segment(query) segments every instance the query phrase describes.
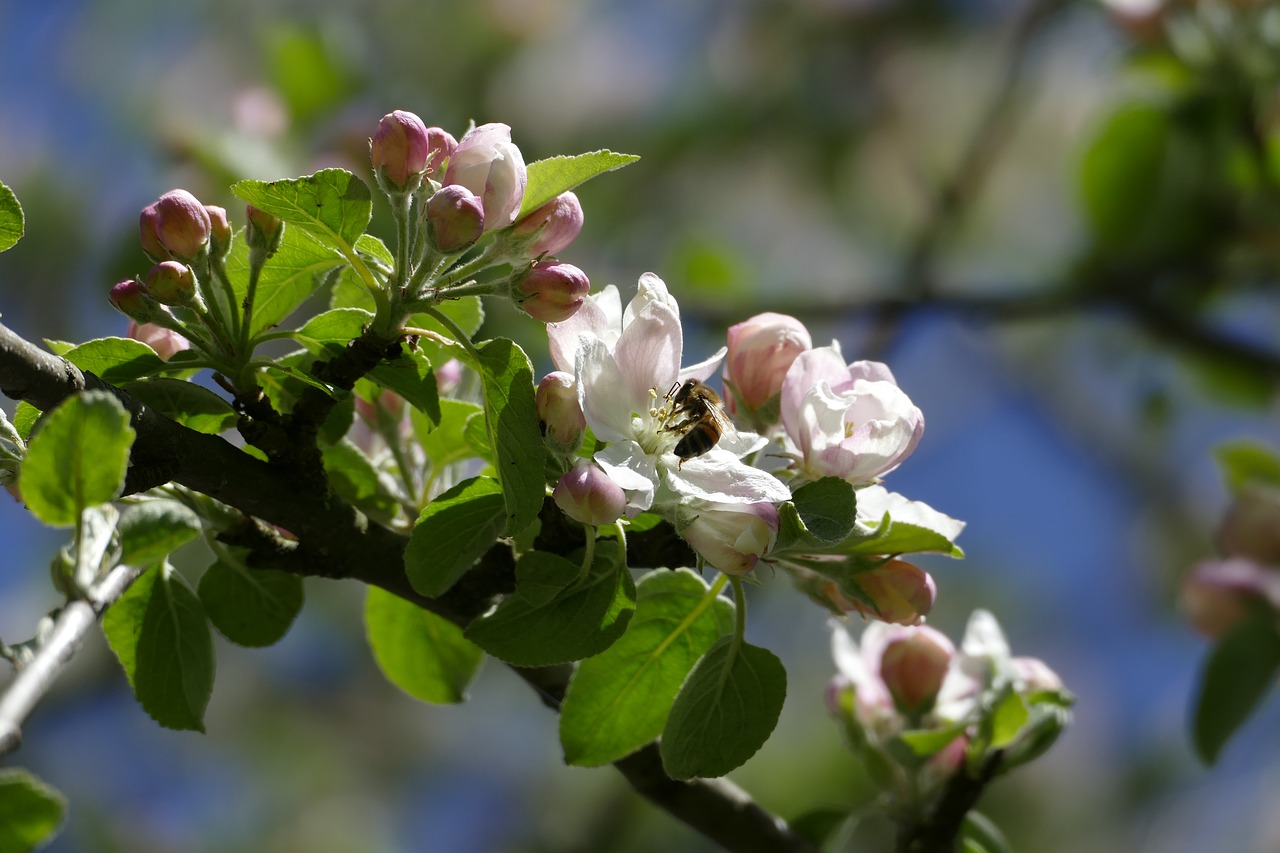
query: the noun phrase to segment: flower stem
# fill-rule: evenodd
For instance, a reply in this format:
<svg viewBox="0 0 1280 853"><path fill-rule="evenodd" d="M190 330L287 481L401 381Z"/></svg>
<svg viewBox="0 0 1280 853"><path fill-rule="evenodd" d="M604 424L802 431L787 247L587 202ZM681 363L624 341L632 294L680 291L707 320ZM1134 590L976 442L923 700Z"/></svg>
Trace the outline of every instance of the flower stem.
<svg viewBox="0 0 1280 853"><path fill-rule="evenodd" d="M583 558L578 578L576 583L581 584L587 579L594 561L594 557L596 533L596 527L591 525L586 525L586 539Z"/></svg>
<svg viewBox="0 0 1280 853"><path fill-rule="evenodd" d="M744 588L741 578L735 575L728 577L732 585L735 604L735 628L732 648L730 654L730 661L735 657L745 640L746 613L747 609Z"/></svg>
<svg viewBox="0 0 1280 853"><path fill-rule="evenodd" d="M424 312L442 324L454 337L457 342L466 349L473 361L473 366L478 368L480 360L480 354L466 333L446 314L433 307L426 307Z"/></svg>

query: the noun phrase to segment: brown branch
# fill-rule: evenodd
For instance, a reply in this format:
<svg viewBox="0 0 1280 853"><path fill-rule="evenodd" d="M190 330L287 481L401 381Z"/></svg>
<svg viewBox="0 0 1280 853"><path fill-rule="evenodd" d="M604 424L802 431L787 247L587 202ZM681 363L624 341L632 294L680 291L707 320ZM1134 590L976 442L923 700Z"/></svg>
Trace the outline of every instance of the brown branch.
<svg viewBox="0 0 1280 853"><path fill-rule="evenodd" d="M195 432L146 407L130 395L44 351L0 323L0 392L46 410L83 389L100 389L115 395L130 413L136 434L126 488L130 494L172 481L291 531L299 542L289 543L252 520L228 535L231 540L252 549L259 563L307 575L353 578L372 584L462 625L469 623L512 578L512 557L509 547L499 542L445 597L427 598L413 589L402 567L407 538L371 522L355 508L332 496L299 489L289 470L257 460L218 437ZM677 819L730 850L745 853L815 853L816 848L726 780L675 781L665 776L654 744L616 764L635 790ZM572 671L571 666L516 669L550 707L559 707Z"/></svg>

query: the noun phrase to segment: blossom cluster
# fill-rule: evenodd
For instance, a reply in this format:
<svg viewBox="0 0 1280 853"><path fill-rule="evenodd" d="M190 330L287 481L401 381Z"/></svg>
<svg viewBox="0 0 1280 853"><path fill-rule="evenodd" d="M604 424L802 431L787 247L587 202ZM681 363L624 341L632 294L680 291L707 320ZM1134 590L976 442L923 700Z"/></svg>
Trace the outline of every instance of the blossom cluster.
<svg viewBox="0 0 1280 853"><path fill-rule="evenodd" d="M827 688L827 707L843 724L851 746L879 778L893 811L910 812L933 800L948 781L967 767L980 768L994 756L1005 771L1040 754L1065 726L1065 709L1073 701L1058 675L1039 659L1013 656L998 622L990 612L979 610L972 614L959 649L942 633L928 626L905 626L876 622L868 624L857 641L840 625L833 622L832 653L838 671ZM1015 735L1004 733L993 743L994 718L1012 706L1022 710L1016 717L1025 721Z"/></svg>
<svg viewBox="0 0 1280 853"><path fill-rule="evenodd" d="M920 442L925 420L883 363L864 361L847 362L838 342L814 348L809 330L797 318L775 313L759 314L729 328L725 346L704 361L685 365L679 304L660 277L646 272L624 310L618 289L611 285L590 296L572 318L547 326L553 371L542 380L537 397L548 443L571 468L556 488L555 498L565 513L586 524L598 525L651 512L668 519L708 565L727 574L744 575L766 562L792 571L800 581L809 581L815 573L774 554L781 523L779 508L803 485L832 476L847 483L874 508L884 500L881 479L906 459ZM832 608L910 624L920 620L933 604L933 579L911 564L886 556L859 564L858 595L842 595L837 585L814 596ZM721 372L724 406L704 389ZM687 438L692 432L703 445L691 452ZM874 528L884 513L870 513L864 519ZM588 432L594 439L587 454L579 451ZM699 389L692 404L682 399L691 387Z"/></svg>

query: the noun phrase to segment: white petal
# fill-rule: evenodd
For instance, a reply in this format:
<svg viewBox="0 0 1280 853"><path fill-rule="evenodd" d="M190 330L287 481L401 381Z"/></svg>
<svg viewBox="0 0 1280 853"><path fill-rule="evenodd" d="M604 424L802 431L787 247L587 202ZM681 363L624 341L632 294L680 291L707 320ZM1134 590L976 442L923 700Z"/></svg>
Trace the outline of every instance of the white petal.
<svg viewBox="0 0 1280 853"><path fill-rule="evenodd" d="M576 366L576 354L581 333L588 332L601 339L611 350L621 330L621 317L620 300L616 287L608 285L600 292L585 299L579 311L565 321L547 325L550 354L556 369L572 373Z"/></svg>
<svg viewBox="0 0 1280 853"><path fill-rule="evenodd" d="M679 311L677 302L670 294L668 289L662 279L652 272L646 272L640 276L636 295L631 301L622 317L621 327L625 329L641 312L647 305L655 303L664 304L671 308L678 317Z"/></svg>
<svg viewBox="0 0 1280 853"><path fill-rule="evenodd" d="M698 363L681 369L678 378L682 382L692 379L696 379L704 382L715 373L727 353L727 347L722 347L708 359Z"/></svg>
<svg viewBox="0 0 1280 853"><path fill-rule="evenodd" d="M648 406L649 390L656 387L659 394L665 394L678 375L682 348L681 326L678 316L668 305L655 302L648 305L625 327L614 351L614 356L630 394L633 408L641 405Z"/></svg>
<svg viewBox="0 0 1280 853"><path fill-rule="evenodd" d="M628 516L633 516L649 508L653 502L657 477L656 460L646 454L635 441L623 440L610 445L595 455L594 459L601 468L627 495Z"/></svg>
<svg viewBox="0 0 1280 853"><path fill-rule="evenodd" d="M579 400L586 422L601 441L618 441L631 438L633 405L621 372L604 342L586 332L582 336L577 355L576 374L578 378Z"/></svg>
<svg viewBox="0 0 1280 853"><path fill-rule="evenodd" d="M743 463L729 451L715 447L706 454L686 461L681 465L672 453L663 458L672 462L661 467L665 485L678 495L698 498L709 501L728 503L782 502L790 499L790 491L784 484L771 474Z"/></svg>

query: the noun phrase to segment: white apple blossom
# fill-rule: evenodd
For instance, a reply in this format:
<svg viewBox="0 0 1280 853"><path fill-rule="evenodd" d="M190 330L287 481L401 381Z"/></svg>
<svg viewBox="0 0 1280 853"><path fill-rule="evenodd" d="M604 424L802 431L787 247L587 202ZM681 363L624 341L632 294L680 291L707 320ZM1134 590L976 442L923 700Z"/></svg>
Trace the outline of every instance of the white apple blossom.
<svg viewBox="0 0 1280 853"><path fill-rule="evenodd" d="M681 435L672 429L669 408L662 405L662 399L677 382L710 377L723 357L723 351L704 362L682 369L683 340L678 305L660 278L649 272L640 278L637 294L623 311L616 288L610 286L587 300L573 318L548 326L552 359L558 369L574 371L583 415L597 439L609 445L595 454L595 462L627 493L627 514L631 517L657 504L672 511L682 497L723 504L777 503L791 498L786 486L770 474L744 463L740 458L762 447L766 440L752 434L729 431L706 454L682 461L672 452Z"/></svg>
<svg viewBox="0 0 1280 853"><path fill-rule="evenodd" d="M880 362L861 361L846 365L837 341L828 346L801 353L788 369L781 388L781 413L784 426L795 452L802 477L815 479L831 475L856 484L867 483L892 470L916 448L925 427L922 413L897 385L889 368Z"/></svg>

